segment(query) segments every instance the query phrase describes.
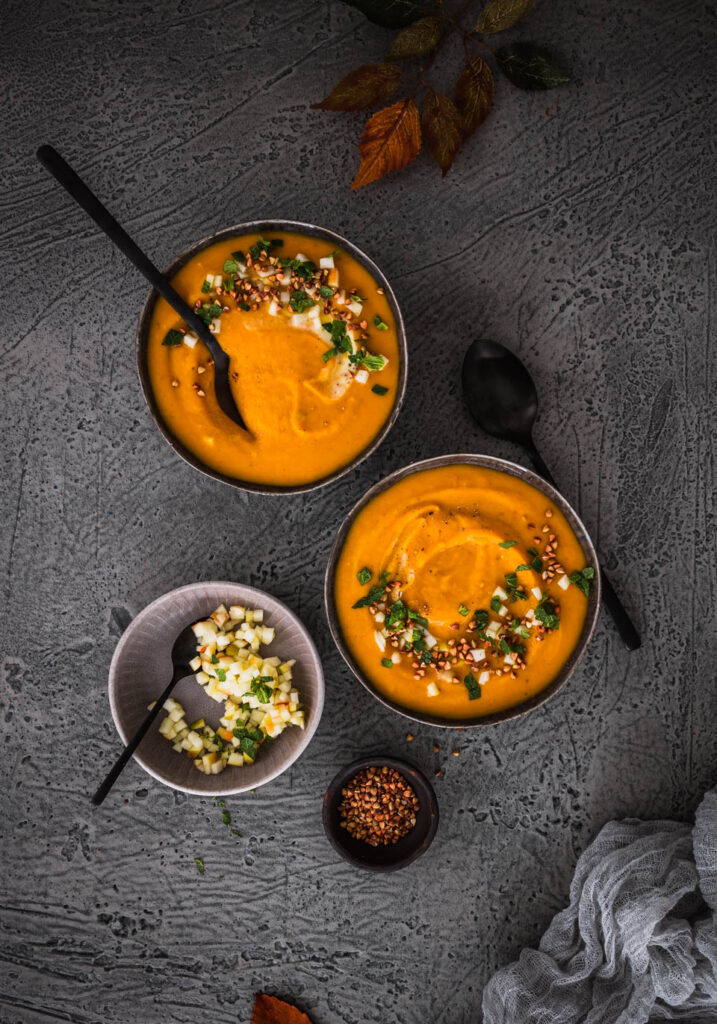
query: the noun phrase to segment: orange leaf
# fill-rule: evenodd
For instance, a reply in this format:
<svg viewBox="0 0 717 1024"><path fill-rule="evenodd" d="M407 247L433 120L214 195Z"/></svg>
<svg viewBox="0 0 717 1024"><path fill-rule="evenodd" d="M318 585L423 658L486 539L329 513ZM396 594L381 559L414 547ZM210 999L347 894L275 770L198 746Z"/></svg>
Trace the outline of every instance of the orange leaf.
<svg viewBox="0 0 717 1024"><path fill-rule="evenodd" d="M257 993L251 1019L251 1024L312 1024L307 1015L300 1011L296 1007L277 998L263 993Z"/></svg>
<svg viewBox="0 0 717 1024"><path fill-rule="evenodd" d="M401 69L395 64L382 63L362 66L349 73L336 85L327 97L318 103L312 105L312 109L319 109L337 111L352 111L361 110L380 102L385 102L395 91L401 76Z"/></svg>
<svg viewBox="0 0 717 1024"><path fill-rule="evenodd" d="M429 89L424 102L422 124L426 147L441 169L444 177L450 168L463 141L459 113L451 100L442 94Z"/></svg>
<svg viewBox="0 0 717 1024"><path fill-rule="evenodd" d="M454 93L455 103L459 113L464 138L473 133L485 119L490 111L494 96L494 83L492 73L487 64L477 55L467 61L465 68L457 80Z"/></svg>
<svg viewBox="0 0 717 1024"><path fill-rule="evenodd" d="M382 177L388 172L403 168L417 156L421 145L421 132L419 112L415 102L412 98L406 98L374 114L367 122L359 144L361 163L357 174L352 184L352 189L357 189Z"/></svg>

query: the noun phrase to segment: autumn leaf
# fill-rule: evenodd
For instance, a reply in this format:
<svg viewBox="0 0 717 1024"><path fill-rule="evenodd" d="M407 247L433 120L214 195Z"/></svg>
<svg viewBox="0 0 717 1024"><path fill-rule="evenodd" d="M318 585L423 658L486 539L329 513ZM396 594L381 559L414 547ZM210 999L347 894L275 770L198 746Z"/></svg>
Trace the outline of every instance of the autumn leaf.
<svg viewBox="0 0 717 1024"><path fill-rule="evenodd" d="M352 189L357 189L380 178L390 171L401 169L413 160L419 152L421 143L421 133L419 113L415 101L411 98L406 98L374 114L367 122L359 144L361 163L357 174L352 184Z"/></svg>
<svg viewBox="0 0 717 1024"><path fill-rule="evenodd" d="M374 104L388 100L397 87L402 72L398 65L385 63L364 65L347 74L333 89L325 99L312 105L312 109L319 109L337 111L355 111L364 109Z"/></svg>
<svg viewBox="0 0 717 1024"><path fill-rule="evenodd" d="M441 168L443 178L450 168L463 141L460 116L452 101L446 96L429 88L424 102L422 122L423 134L427 150Z"/></svg>
<svg viewBox="0 0 717 1024"><path fill-rule="evenodd" d="M472 134L487 117L492 105L494 96L494 82L492 73L488 65L477 55L467 61L466 66L457 81L454 93L454 100L460 119L461 130L465 138Z"/></svg>
<svg viewBox="0 0 717 1024"><path fill-rule="evenodd" d="M547 90L572 81L572 77L568 71L562 67L549 51L531 42L515 42L497 50L495 56L499 66L511 83L524 90L533 91Z"/></svg>
<svg viewBox="0 0 717 1024"><path fill-rule="evenodd" d="M475 30L483 34L491 34L505 30L516 24L526 16L534 5L535 0L489 0L481 12Z"/></svg>
<svg viewBox="0 0 717 1024"><path fill-rule="evenodd" d="M252 1015L251 1024L311 1024L309 1017L294 1006L275 997L261 993L256 993Z"/></svg>
<svg viewBox="0 0 717 1024"><path fill-rule="evenodd" d="M387 60L400 60L426 56L437 46L441 39L443 32L443 22L441 18L432 16L422 18L405 28L397 34L386 53Z"/></svg>
<svg viewBox="0 0 717 1024"><path fill-rule="evenodd" d="M422 12L420 8L410 0L342 0L346 4L360 10L370 21L387 28L394 29L401 28L419 18Z"/></svg>

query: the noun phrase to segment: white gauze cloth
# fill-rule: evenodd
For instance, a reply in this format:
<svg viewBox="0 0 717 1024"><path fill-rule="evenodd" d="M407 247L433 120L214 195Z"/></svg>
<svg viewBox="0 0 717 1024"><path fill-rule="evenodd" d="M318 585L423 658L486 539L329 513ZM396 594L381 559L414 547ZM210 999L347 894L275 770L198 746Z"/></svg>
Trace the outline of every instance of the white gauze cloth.
<svg viewBox="0 0 717 1024"><path fill-rule="evenodd" d="M571 886L569 906L554 918L536 950L526 949L514 963L494 974L483 993L484 1024L637 1024L661 1020L717 1021L717 789L706 794L696 813L695 827L670 821L645 822L634 819L608 823L580 857Z"/></svg>

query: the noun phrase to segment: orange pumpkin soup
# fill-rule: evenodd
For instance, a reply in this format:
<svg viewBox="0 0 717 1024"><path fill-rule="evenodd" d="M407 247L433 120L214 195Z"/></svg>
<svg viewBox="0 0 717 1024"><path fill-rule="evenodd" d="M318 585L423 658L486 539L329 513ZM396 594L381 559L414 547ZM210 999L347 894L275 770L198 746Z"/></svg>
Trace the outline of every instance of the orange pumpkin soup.
<svg viewBox="0 0 717 1024"><path fill-rule="evenodd" d="M346 465L371 443L393 411L399 380L399 342L388 300L369 272L345 251L332 251L328 240L282 231L279 238L247 235L212 244L190 259L171 280L173 285L207 323L230 358L230 377L233 394L249 430L245 432L221 413L214 394L212 362L204 344L188 330L164 299L158 298L150 322L147 359L150 382L162 418L168 430L208 467L236 479L276 486L301 485L317 481Z"/></svg>
<svg viewBox="0 0 717 1024"><path fill-rule="evenodd" d="M378 495L359 512L347 535L335 572L334 600L343 637L360 668L382 694L405 708L446 718L480 717L519 705L546 687L555 677L577 645L584 623L595 568L586 565L582 548L563 514L535 487L507 473L467 464L417 471Z"/></svg>

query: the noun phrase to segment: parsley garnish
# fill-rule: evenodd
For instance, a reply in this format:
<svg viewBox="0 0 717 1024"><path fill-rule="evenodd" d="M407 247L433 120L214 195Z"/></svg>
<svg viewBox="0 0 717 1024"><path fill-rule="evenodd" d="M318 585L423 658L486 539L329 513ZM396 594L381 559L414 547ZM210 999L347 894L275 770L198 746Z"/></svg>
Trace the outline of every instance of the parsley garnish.
<svg viewBox="0 0 717 1024"><path fill-rule="evenodd" d="M244 311L250 311L250 305L246 303L239 301L241 302L237 302L238 307Z"/></svg>
<svg viewBox="0 0 717 1024"><path fill-rule="evenodd" d="M506 549L511 548L517 544L517 540L508 540L499 543L499 547Z"/></svg>
<svg viewBox="0 0 717 1024"><path fill-rule="evenodd" d="M468 673L463 680L465 686L468 692L469 699L474 700L481 697L481 688L474 676L470 673Z"/></svg>
<svg viewBox="0 0 717 1024"><path fill-rule="evenodd" d="M490 604L491 610L497 613L501 606L501 600L497 597L492 597Z"/></svg>
<svg viewBox="0 0 717 1024"><path fill-rule="evenodd" d="M224 261L223 269L224 273L229 274L235 274L238 270L238 266L237 262L233 259L228 259Z"/></svg>
<svg viewBox="0 0 717 1024"><path fill-rule="evenodd" d="M476 625L476 629L481 630L487 626L489 618L487 611L479 609L475 611L473 616Z"/></svg>
<svg viewBox="0 0 717 1024"><path fill-rule="evenodd" d="M398 623L404 623L407 617L407 609L403 601L397 599L390 607L388 619L386 623L386 628L390 628Z"/></svg>
<svg viewBox="0 0 717 1024"><path fill-rule="evenodd" d="M429 665L431 662L431 651L427 648L422 651L421 658L421 663L424 665Z"/></svg>
<svg viewBox="0 0 717 1024"><path fill-rule="evenodd" d="M591 583L595 575L594 567L588 566L581 571L575 571L569 575L569 580L573 585L577 586L586 597L590 596Z"/></svg>
<svg viewBox="0 0 717 1024"><path fill-rule="evenodd" d="M389 389L382 385L378 384L374 384L371 390L375 394L383 396L387 393Z"/></svg>
<svg viewBox="0 0 717 1024"><path fill-rule="evenodd" d="M366 595L358 600L352 607L355 609L367 607L381 600L385 594L385 581L373 586L372 586Z"/></svg>
<svg viewBox="0 0 717 1024"><path fill-rule="evenodd" d="M200 874L203 875L205 874L205 867L204 863L202 859L198 857L194 858L194 862Z"/></svg>
<svg viewBox="0 0 717 1024"><path fill-rule="evenodd" d="M314 300L310 298L304 289L299 289L294 291L290 299L290 308L296 312L301 313L305 310L314 306L315 304Z"/></svg>
<svg viewBox="0 0 717 1024"><path fill-rule="evenodd" d="M271 702L272 688L259 680L257 679L251 682L251 690L261 704L267 704Z"/></svg>
<svg viewBox="0 0 717 1024"><path fill-rule="evenodd" d="M232 257L243 264L247 261L243 251L238 250L231 253Z"/></svg>
<svg viewBox="0 0 717 1024"><path fill-rule="evenodd" d="M377 355L365 353L363 357L363 363L370 371L375 372L382 370L386 362L385 358L381 355Z"/></svg>
<svg viewBox="0 0 717 1024"><path fill-rule="evenodd" d="M363 567L357 574L357 578L360 584L364 585L369 582L372 577L372 571L367 567Z"/></svg>
<svg viewBox="0 0 717 1024"><path fill-rule="evenodd" d="M389 328L387 323L383 320L379 314L376 314L374 318L374 324L378 330L383 331L387 331Z"/></svg>
<svg viewBox="0 0 717 1024"><path fill-rule="evenodd" d="M532 560L531 566L536 573L542 573L543 567L542 559L538 556Z"/></svg>
<svg viewBox="0 0 717 1024"><path fill-rule="evenodd" d="M212 285L207 278L202 283L201 289L202 293L209 293L212 289Z"/></svg>
<svg viewBox="0 0 717 1024"><path fill-rule="evenodd" d="M211 321L222 313L222 306L215 302L213 303L204 303L200 309L196 311L197 315L208 325L212 322Z"/></svg>
<svg viewBox="0 0 717 1024"><path fill-rule="evenodd" d="M458 607L458 611L461 616L465 617L469 614L469 610L467 606L461 603Z"/></svg>
<svg viewBox="0 0 717 1024"><path fill-rule="evenodd" d="M184 335L178 330L174 329L170 329L165 336L164 340L162 341L162 345L172 347L179 345L184 341Z"/></svg>
<svg viewBox="0 0 717 1024"><path fill-rule="evenodd" d="M391 659L389 658L382 658L381 663L384 667L388 668L392 668L393 667L393 663Z"/></svg>
<svg viewBox="0 0 717 1024"><path fill-rule="evenodd" d="M221 668L216 668L216 675L218 680L223 682L226 681L226 671Z"/></svg>
<svg viewBox="0 0 717 1024"><path fill-rule="evenodd" d="M334 294L334 289L327 285L321 285L319 289L319 295L324 298L331 298Z"/></svg>
<svg viewBox="0 0 717 1024"><path fill-rule="evenodd" d="M555 630L559 629L560 619L555 611L555 607L552 602L545 597L543 597L536 608L535 613L535 617L548 629Z"/></svg>

